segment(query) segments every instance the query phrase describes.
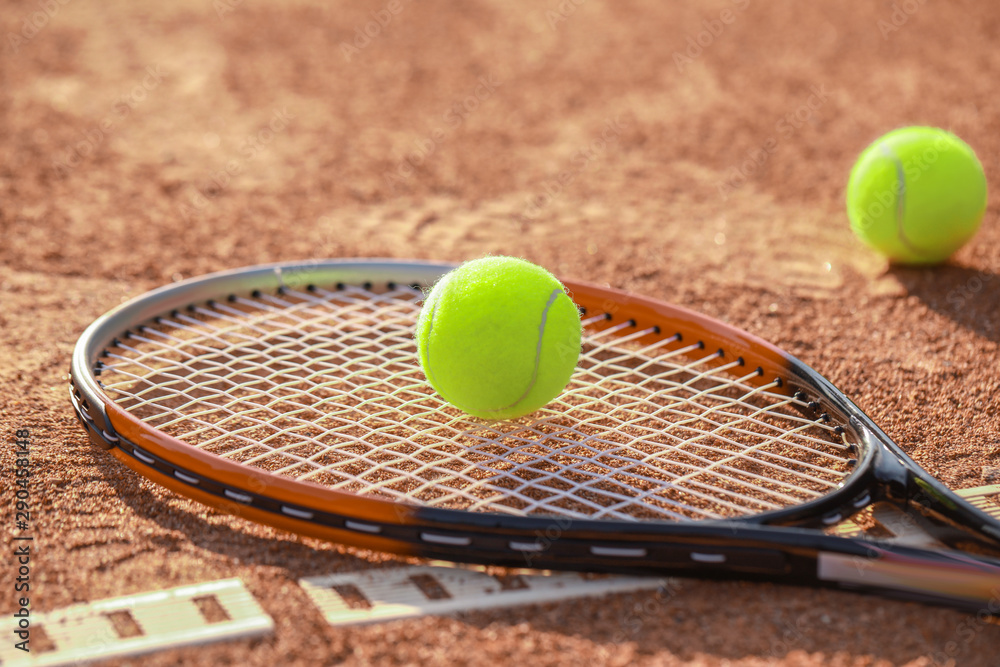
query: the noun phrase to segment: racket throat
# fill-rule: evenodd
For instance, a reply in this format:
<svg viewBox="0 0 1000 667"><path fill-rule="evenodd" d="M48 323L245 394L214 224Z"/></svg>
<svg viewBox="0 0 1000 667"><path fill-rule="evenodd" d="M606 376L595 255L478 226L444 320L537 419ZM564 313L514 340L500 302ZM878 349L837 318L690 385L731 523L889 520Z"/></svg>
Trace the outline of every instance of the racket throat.
<svg viewBox="0 0 1000 667"><path fill-rule="evenodd" d="M864 439L873 456L871 463L871 472L877 484L871 489L874 501L885 501L901 509L914 528L921 530L948 548L985 553L995 558L1000 557L1000 536L993 527L994 523L984 514L969 506L960 498L927 474L923 474L917 465L877 427L863 423L855 417L851 417L851 424Z"/></svg>

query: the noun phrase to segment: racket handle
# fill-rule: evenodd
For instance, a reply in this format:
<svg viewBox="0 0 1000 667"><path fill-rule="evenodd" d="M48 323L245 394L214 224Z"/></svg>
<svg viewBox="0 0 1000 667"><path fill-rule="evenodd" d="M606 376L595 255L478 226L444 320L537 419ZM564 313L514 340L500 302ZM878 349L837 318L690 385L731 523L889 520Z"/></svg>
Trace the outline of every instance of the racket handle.
<svg viewBox="0 0 1000 667"><path fill-rule="evenodd" d="M972 613L1000 616L1000 562L985 560L957 551L925 551L894 549L866 544L867 555L848 555L843 553L819 552L817 560L817 576L820 581L834 583L841 588L879 593L896 597L957 607Z"/></svg>

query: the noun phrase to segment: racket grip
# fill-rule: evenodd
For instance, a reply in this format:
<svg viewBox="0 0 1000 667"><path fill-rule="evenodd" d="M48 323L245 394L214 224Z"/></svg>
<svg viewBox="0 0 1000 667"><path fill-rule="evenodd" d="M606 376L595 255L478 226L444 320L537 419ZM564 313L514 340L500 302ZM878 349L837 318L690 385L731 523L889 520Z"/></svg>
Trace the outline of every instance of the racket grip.
<svg viewBox="0 0 1000 667"><path fill-rule="evenodd" d="M841 588L878 593L894 597L947 605L977 614L1000 616L1000 562L980 558L957 551L934 551L891 549L866 543L866 555L850 555L842 553L820 552L817 559L817 576L822 582L834 583Z"/></svg>

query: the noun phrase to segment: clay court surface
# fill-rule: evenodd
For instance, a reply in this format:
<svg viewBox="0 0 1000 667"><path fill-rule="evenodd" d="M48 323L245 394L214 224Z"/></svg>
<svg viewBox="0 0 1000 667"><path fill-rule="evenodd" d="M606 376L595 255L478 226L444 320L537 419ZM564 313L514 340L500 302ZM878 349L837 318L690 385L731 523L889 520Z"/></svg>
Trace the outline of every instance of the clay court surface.
<svg viewBox="0 0 1000 667"><path fill-rule="evenodd" d="M0 2L4 43L0 67L0 413L4 475L12 470L14 432L29 428L34 449L32 611L238 576L276 623L268 637L159 653L115 664L832 665L1000 665L1000 628L949 610L846 593L757 584L680 580L669 596L650 591L344 629L329 628L298 585L300 577L400 565L396 558L296 537L207 509L146 481L89 444L68 403L67 372L73 345L89 322L122 301L173 280L257 263L323 257L387 257L461 261L490 253L522 256L565 276L630 290L706 312L776 343L832 379L928 471L956 489L1000 481L1000 227L993 195L980 234L945 266L932 269L891 268L852 237L843 205L846 177L857 154L876 137L897 126L923 124L949 128L977 149L993 190L1000 189L1000 6L992 2L642 1L447 2L443 0L329 3L210 0L157 2ZM8 478L2 482L4 551L13 550L13 495ZM0 610L15 610L14 566L4 558ZM363 40L364 27L380 16L385 24Z"/></svg>

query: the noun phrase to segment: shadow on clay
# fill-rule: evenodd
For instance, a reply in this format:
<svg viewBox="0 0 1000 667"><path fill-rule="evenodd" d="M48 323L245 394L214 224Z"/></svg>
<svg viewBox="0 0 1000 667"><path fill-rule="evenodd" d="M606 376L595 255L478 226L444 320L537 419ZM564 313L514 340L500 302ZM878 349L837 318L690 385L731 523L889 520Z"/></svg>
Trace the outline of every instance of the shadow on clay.
<svg viewBox="0 0 1000 667"><path fill-rule="evenodd" d="M113 489L118 498L138 516L153 521L168 534L146 538L164 550L181 550L185 541L195 546L236 560L239 565L253 565L285 567L292 578L328 574L334 571L349 571L379 567L369 561L351 554L313 547L282 531L275 537L259 537L246 530L216 522L207 521L196 513L176 506L158 497L138 482L138 474L110 457L102 459L98 468L105 471L104 479ZM227 514L191 500L195 507L214 514ZM93 457L108 457L105 453L94 450ZM406 565L402 562L388 562L384 565ZM186 539L175 535L178 531L184 532ZM308 564L291 566L291 563Z"/></svg>
<svg viewBox="0 0 1000 667"><path fill-rule="evenodd" d="M930 309L982 337L995 342L1000 342L1000 274L989 271L952 265L944 265L931 268L921 268L898 266L892 266L886 271L903 286L908 294L915 296Z"/></svg>

